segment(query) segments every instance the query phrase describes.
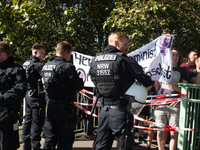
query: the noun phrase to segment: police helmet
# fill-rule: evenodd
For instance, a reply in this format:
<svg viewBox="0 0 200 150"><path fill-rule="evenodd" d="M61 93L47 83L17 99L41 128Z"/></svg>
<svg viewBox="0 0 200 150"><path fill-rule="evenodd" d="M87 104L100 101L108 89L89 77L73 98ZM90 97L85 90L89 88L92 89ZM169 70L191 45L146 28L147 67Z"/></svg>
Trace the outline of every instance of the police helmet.
<svg viewBox="0 0 200 150"><path fill-rule="evenodd" d="M136 81L129 87L129 89L125 92L125 96L124 96L128 101L127 110L131 113L135 115L138 115L140 113L144 106L147 96L148 93L146 87L143 86L140 82Z"/></svg>

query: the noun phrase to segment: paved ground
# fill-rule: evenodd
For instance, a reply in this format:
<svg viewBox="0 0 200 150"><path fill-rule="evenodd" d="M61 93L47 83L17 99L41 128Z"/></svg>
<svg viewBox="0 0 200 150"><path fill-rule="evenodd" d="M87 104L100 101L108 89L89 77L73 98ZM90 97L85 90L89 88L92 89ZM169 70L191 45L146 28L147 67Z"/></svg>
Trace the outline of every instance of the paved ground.
<svg viewBox="0 0 200 150"><path fill-rule="evenodd" d="M81 137L83 133L78 133L77 132L75 141L73 145L73 150L92 150L92 148L93 140L85 140ZM146 146L147 145L141 144L137 144L134 148L134 150L144 150ZM20 143L20 148L17 150L23 150L23 146L21 138L22 128L22 126L19 127ZM154 139L152 144L151 147L152 149L150 150L157 150L157 144L156 139ZM116 143L118 142L114 141L113 143L112 150L117 150L116 147ZM44 140L43 138L41 141L41 145L43 146ZM144 131L145 136L146 138L146 131Z"/></svg>

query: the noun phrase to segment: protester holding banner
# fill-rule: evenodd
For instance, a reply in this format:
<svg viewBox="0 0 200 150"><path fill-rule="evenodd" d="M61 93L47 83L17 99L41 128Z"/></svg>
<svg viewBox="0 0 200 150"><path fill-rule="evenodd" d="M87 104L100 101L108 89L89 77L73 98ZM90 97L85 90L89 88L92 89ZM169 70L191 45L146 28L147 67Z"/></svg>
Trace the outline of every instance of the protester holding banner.
<svg viewBox="0 0 200 150"><path fill-rule="evenodd" d="M181 93L181 87L178 87L178 83L180 82L187 83L188 79L187 72L184 68L180 67L182 60L181 54L179 50L175 48L172 48L172 63L173 67L172 74L172 78L170 83L166 83L160 82L159 86L158 95L163 94L176 94ZM178 126L179 114L179 106L180 106L178 102L174 103L169 104L171 105L161 105L157 106L154 112L155 118L155 122L159 124L161 123L164 124L168 124L171 126ZM164 150L165 148L166 136L167 132L165 131L157 131L157 139L159 150ZM171 138L170 139L170 150L174 150L176 149L177 141L177 137L178 133L173 131L170 131Z"/></svg>
<svg viewBox="0 0 200 150"><path fill-rule="evenodd" d="M179 66L184 68L188 71L186 72L190 72L196 69L195 60L197 58L198 50L196 49L191 49L188 53L187 57L188 55L188 59L187 63L183 63Z"/></svg>
<svg viewBox="0 0 200 150"><path fill-rule="evenodd" d="M93 150L97 150L104 149L108 150L111 149L114 138L117 137L118 144L117 145L118 149L123 150L132 150L133 135L130 130L133 125L133 121L127 120L131 114L127 113L126 106L128 101L122 97L125 93L128 88L134 83L135 79L141 83L146 87L150 87L152 84L151 78L144 73L142 67L132 58L126 56L129 48L129 37L125 33L121 32L114 32L109 35L108 41L109 45L105 49L104 53L98 53L92 62L89 74L95 86L95 94L101 102L102 106L96 135L94 141L93 146Z"/></svg>

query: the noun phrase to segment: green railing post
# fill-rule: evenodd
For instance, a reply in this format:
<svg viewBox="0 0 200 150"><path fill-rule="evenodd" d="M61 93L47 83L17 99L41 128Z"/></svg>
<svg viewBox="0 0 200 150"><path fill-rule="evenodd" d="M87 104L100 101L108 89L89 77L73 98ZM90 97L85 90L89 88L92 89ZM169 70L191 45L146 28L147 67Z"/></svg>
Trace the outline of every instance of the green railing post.
<svg viewBox="0 0 200 150"><path fill-rule="evenodd" d="M187 100L184 100L180 102L180 106L179 119L179 126L180 128L184 128L186 124L186 114ZM180 131L178 132L178 136L177 149L180 150L184 150L185 144L184 146L186 139L186 132L182 131ZM186 84L182 84L182 83L178 85L181 87L181 93L183 94L187 94L187 86L184 85Z"/></svg>
<svg viewBox="0 0 200 150"><path fill-rule="evenodd" d="M200 145L199 143L200 139L199 138L200 132L199 128L200 124L199 118L200 114L199 112L200 108L200 84L182 83L178 83L179 87L181 87L181 93L183 94L187 94L187 99L180 102L179 124L179 127L182 128L191 128L195 130L193 131L179 131L178 136L177 149L180 150L193 150L200 149Z"/></svg>

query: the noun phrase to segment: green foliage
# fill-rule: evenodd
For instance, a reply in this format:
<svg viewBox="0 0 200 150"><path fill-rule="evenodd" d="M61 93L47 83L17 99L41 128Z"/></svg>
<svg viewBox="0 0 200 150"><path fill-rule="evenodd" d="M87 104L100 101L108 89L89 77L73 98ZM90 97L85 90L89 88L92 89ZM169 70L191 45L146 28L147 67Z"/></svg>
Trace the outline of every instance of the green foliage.
<svg viewBox="0 0 200 150"><path fill-rule="evenodd" d="M124 31L130 36L130 49L134 50L146 44L150 41L165 33L175 34L174 45L181 49L184 54L189 48L199 48L199 44L200 36L199 37L200 6L198 1L192 1L188 0L183 1L159 0L112 0L114 1L102 0L52 0L2 0L0 3L0 40L9 43L13 51L13 56L18 63L23 63L24 60L31 55L31 48L34 43L43 43L47 48L47 53L46 60L48 60L49 56L55 53L55 46L64 39L73 45L75 51L90 55L93 55L103 50L107 45L107 39L110 32L115 31Z"/></svg>
<svg viewBox="0 0 200 150"><path fill-rule="evenodd" d="M191 48L199 48L199 43L200 37L199 26L200 2L194 1L175 1L167 0L163 1L149 0L137 0L131 1L127 0L126 2L123 1L117 2L117 6L113 10L110 16L107 20L104 25L105 28L109 28L110 31L122 30L128 34L130 38L130 46L132 51L138 48L161 35L167 33L175 35L174 46L179 47L184 54Z"/></svg>
<svg viewBox="0 0 200 150"><path fill-rule="evenodd" d="M92 1L86 0L76 0L78 1L70 0L66 1L62 0L16 0L12 1L8 0L4 0L1 4L0 20L0 39L10 44L14 54L15 59L18 63L22 63L25 59L31 55L31 48L34 43L40 43L44 44L47 48L47 54L46 59L48 59L50 55L54 54L56 45L63 40L67 41L73 45L75 51L78 51L86 54L93 55L98 52L102 50L104 42L105 33L103 30L103 23L107 18L107 17L114 6L114 2L110 2L105 0L101 1L96 0Z"/></svg>

